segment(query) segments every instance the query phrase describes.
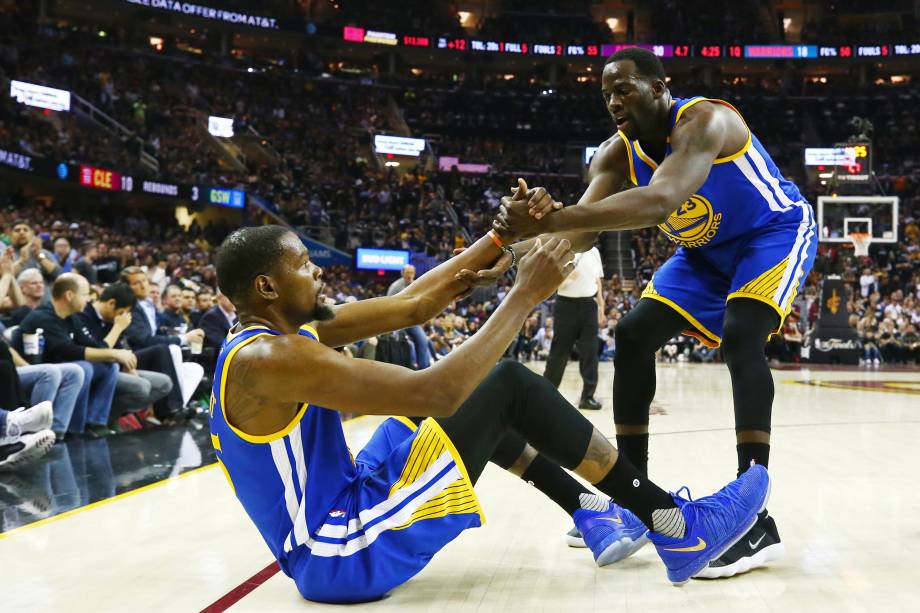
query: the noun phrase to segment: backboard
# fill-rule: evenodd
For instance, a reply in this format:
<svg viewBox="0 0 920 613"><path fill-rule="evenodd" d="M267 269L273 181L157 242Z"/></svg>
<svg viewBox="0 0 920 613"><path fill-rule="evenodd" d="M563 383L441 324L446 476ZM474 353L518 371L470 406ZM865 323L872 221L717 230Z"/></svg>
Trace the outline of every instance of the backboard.
<svg viewBox="0 0 920 613"><path fill-rule="evenodd" d="M816 211L819 230L819 241L830 243L850 243L849 234L856 232L870 234L872 243L894 243L898 241L898 197L880 196L819 196Z"/></svg>

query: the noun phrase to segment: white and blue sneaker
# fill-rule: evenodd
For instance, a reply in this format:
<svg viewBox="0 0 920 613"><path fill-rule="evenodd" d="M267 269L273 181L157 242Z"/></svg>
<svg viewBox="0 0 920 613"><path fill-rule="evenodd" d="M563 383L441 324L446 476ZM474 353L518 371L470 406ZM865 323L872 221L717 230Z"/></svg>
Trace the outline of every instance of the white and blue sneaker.
<svg viewBox="0 0 920 613"><path fill-rule="evenodd" d="M633 554L649 542L648 530L641 520L628 510L611 501L607 510L601 512L585 509L577 509L573 516L576 528L584 545L591 549L597 565L601 567L612 564Z"/></svg>
<svg viewBox="0 0 920 613"><path fill-rule="evenodd" d="M680 509L686 525L684 538L673 538L654 532L649 532L649 538L655 545L659 555L666 566L668 579L675 585L681 585L707 567L710 561L719 557L747 533L757 520L758 515L766 506L770 491L770 480L767 470L761 465L754 465L738 478L714 494L694 501L672 494L674 500Z"/></svg>
<svg viewBox="0 0 920 613"><path fill-rule="evenodd" d="M566 533L565 538L566 543L569 547L576 548L586 548L587 546L580 531L576 525Z"/></svg>

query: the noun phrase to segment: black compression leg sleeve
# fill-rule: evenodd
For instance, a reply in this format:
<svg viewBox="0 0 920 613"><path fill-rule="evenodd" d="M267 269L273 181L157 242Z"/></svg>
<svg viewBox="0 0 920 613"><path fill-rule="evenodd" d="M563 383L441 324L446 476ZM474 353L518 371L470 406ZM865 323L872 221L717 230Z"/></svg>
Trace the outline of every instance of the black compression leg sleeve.
<svg viewBox="0 0 920 613"><path fill-rule="evenodd" d="M648 411L656 389L654 352L689 324L681 315L667 305L652 299L644 298L618 324L615 331L616 351L615 357L613 413L616 424L648 426ZM617 435L617 446L620 452L630 459L640 473L647 474L648 451L648 433Z"/></svg>
<svg viewBox="0 0 920 613"><path fill-rule="evenodd" d="M549 460L565 468L574 469L584 460L595 429L590 422L567 402L549 381L516 362L504 362L496 367L453 416L437 420L459 452L473 481L478 479L486 463L509 430L513 430ZM674 508L673 500L655 484L640 475L626 457L620 457L609 472L597 483L598 489L610 496L623 498L623 504L654 527L653 514L656 510L668 511Z"/></svg>
<svg viewBox="0 0 920 613"><path fill-rule="evenodd" d="M560 466L572 469L583 461L594 427L558 393L552 383L516 362L501 362L486 378L452 416L437 420L458 450L473 481L477 480L485 465L492 457L507 432L515 431L539 452Z"/></svg>
<svg viewBox="0 0 920 613"><path fill-rule="evenodd" d="M771 430L771 416L774 393L774 382L764 353L768 335L779 326L779 314L768 305L751 299L738 298L729 301L726 311L722 343L722 351L731 375L733 394L736 432L757 431L769 434ZM752 460L766 466L769 458L769 445L761 442L738 443L738 474L746 471Z"/></svg>

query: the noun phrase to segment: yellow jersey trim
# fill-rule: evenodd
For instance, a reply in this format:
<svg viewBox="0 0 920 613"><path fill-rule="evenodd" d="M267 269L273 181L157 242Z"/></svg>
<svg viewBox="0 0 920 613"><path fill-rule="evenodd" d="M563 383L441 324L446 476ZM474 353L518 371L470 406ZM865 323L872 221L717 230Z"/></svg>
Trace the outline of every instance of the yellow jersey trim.
<svg viewBox="0 0 920 613"><path fill-rule="evenodd" d="M778 289L789 263L788 257L739 288L737 292L748 294L754 294L771 299Z"/></svg>
<svg viewBox="0 0 920 613"><path fill-rule="evenodd" d="M460 477L442 489L416 509L406 521L392 530L402 530L423 519L430 519L455 514L478 513L481 523L484 517L476 495L463 463L449 439L434 419L429 418L424 421L418 429L398 480L390 488L389 497L393 496L395 492L416 482L418 478L446 453L450 454L461 473Z"/></svg>
<svg viewBox="0 0 920 613"><path fill-rule="evenodd" d="M652 168L653 171L658 169L658 164L649 156L642 149L640 144L637 139L634 143L637 155L648 165Z"/></svg>
<svg viewBox="0 0 920 613"><path fill-rule="evenodd" d="M713 341L705 336L700 332L694 329L687 329L682 331L682 334L689 336L698 340L705 346L713 349L718 348L719 344Z"/></svg>
<svg viewBox="0 0 920 613"><path fill-rule="evenodd" d="M238 336L244 332L248 330L262 329L263 330L271 330L268 327L260 324L256 324L242 328L236 332L228 332L226 339L227 341L231 341Z"/></svg>
<svg viewBox="0 0 920 613"><path fill-rule="evenodd" d="M685 330L683 332L698 339L707 346L713 348L718 347L721 343L721 338L717 335L713 333L700 323L693 315L673 301L659 294L654 288L650 281L640 297L656 300L669 306L687 319L688 321L696 330Z"/></svg>
<svg viewBox="0 0 920 613"><path fill-rule="evenodd" d="M797 293L799 280L802 272L798 273L793 281L794 285L786 299L786 306L776 303L773 298L789 264L789 258L787 257L776 265L741 287L727 296L726 302L736 298L746 298L759 301L772 307L780 316L779 326L771 334L778 334L782 331L784 320L791 311L792 304Z"/></svg>
<svg viewBox="0 0 920 613"><path fill-rule="evenodd" d="M234 494L236 493L235 489L235 485L233 482L228 470L224 464L220 459L217 459L217 463L221 469Z"/></svg>
<svg viewBox="0 0 920 613"><path fill-rule="evenodd" d="M627 147L627 152L629 167L629 176L631 181L633 185L638 186L634 167L634 163L632 149L630 142L622 132L618 130L618 134Z"/></svg>
<svg viewBox="0 0 920 613"><path fill-rule="evenodd" d="M739 298L743 298L755 300L771 306L779 315L780 321L778 327L770 334L777 334L781 332L783 325L783 323L788 313L786 312L774 302L770 299L759 295L740 291L736 291L728 295L726 302Z"/></svg>
<svg viewBox="0 0 920 613"><path fill-rule="evenodd" d="M689 108L701 102L705 101L709 101L709 99L702 97L697 97L692 99L680 108L677 112L674 123L675 127L679 121L684 111Z"/></svg>
<svg viewBox="0 0 920 613"><path fill-rule="evenodd" d="M470 478L463 459L454 445L439 423L433 418L428 417L422 424L428 424L435 429L451 455L459 469L463 480L472 492L475 502L475 509L479 516L481 524L485 524L485 516L474 490L473 489L473 484Z"/></svg>
<svg viewBox="0 0 920 613"><path fill-rule="evenodd" d="M749 150L752 145L752 133L748 125L739 111L733 105L726 101L719 99L699 97L692 100L678 110L675 120L675 127L684 110L700 102L705 101L723 105L729 108L737 114L744 124L748 133L745 145L738 151L725 157L717 158L713 161L713 164L720 164L732 161L743 155Z"/></svg>
<svg viewBox="0 0 920 613"><path fill-rule="evenodd" d="M417 429L417 425L412 420L407 417L403 416L394 416L391 418L398 421L407 427L414 433Z"/></svg>
<svg viewBox="0 0 920 613"><path fill-rule="evenodd" d="M228 372L232 359L238 351L260 337L273 335L267 332L261 332L241 342L232 349L224 360L221 376L219 400L222 415L230 430L240 438L248 442L258 444L269 443L288 435L302 418L308 407L309 403L303 403L294 418L282 429L274 433L263 435L253 435L245 432L234 426L230 421L226 412L225 399ZM257 328L253 326L245 329ZM257 326L268 330L264 326Z"/></svg>
<svg viewBox="0 0 920 613"><path fill-rule="evenodd" d="M318 333L316 329L312 326L307 324L305 324L300 327L301 330L304 330L310 333L315 337L318 342L320 338Z"/></svg>
<svg viewBox="0 0 920 613"><path fill-rule="evenodd" d="M735 153L728 156L722 158L718 158L713 161L713 164L719 164L726 163L732 161L745 154L750 148L752 144L752 132L748 128L748 135L746 143L741 150Z"/></svg>

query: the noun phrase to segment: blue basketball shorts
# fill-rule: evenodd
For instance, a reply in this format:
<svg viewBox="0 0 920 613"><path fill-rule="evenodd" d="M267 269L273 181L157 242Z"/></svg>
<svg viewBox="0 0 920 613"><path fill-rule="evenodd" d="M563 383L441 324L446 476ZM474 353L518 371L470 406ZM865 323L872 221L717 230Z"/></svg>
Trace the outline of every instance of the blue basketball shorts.
<svg viewBox="0 0 920 613"><path fill-rule="evenodd" d="M378 599L422 570L434 555L465 530L482 525L483 513L462 460L452 442L434 419L427 419L417 426L405 417L385 420L354 459L357 472L354 487L344 494L319 530L312 537L310 547L298 547L289 555L288 570L302 595L307 599L331 603L354 603Z"/></svg>
<svg viewBox="0 0 920 613"><path fill-rule="evenodd" d="M721 342L724 315L728 301L737 298L753 299L773 307L779 316L778 334L797 294L804 283L815 259L818 239L813 214L809 214L801 223L779 225L758 230L733 240L710 247L691 249L681 247L655 272L641 297L659 301L672 307L687 319L692 327L683 332L711 347L717 347Z"/></svg>

